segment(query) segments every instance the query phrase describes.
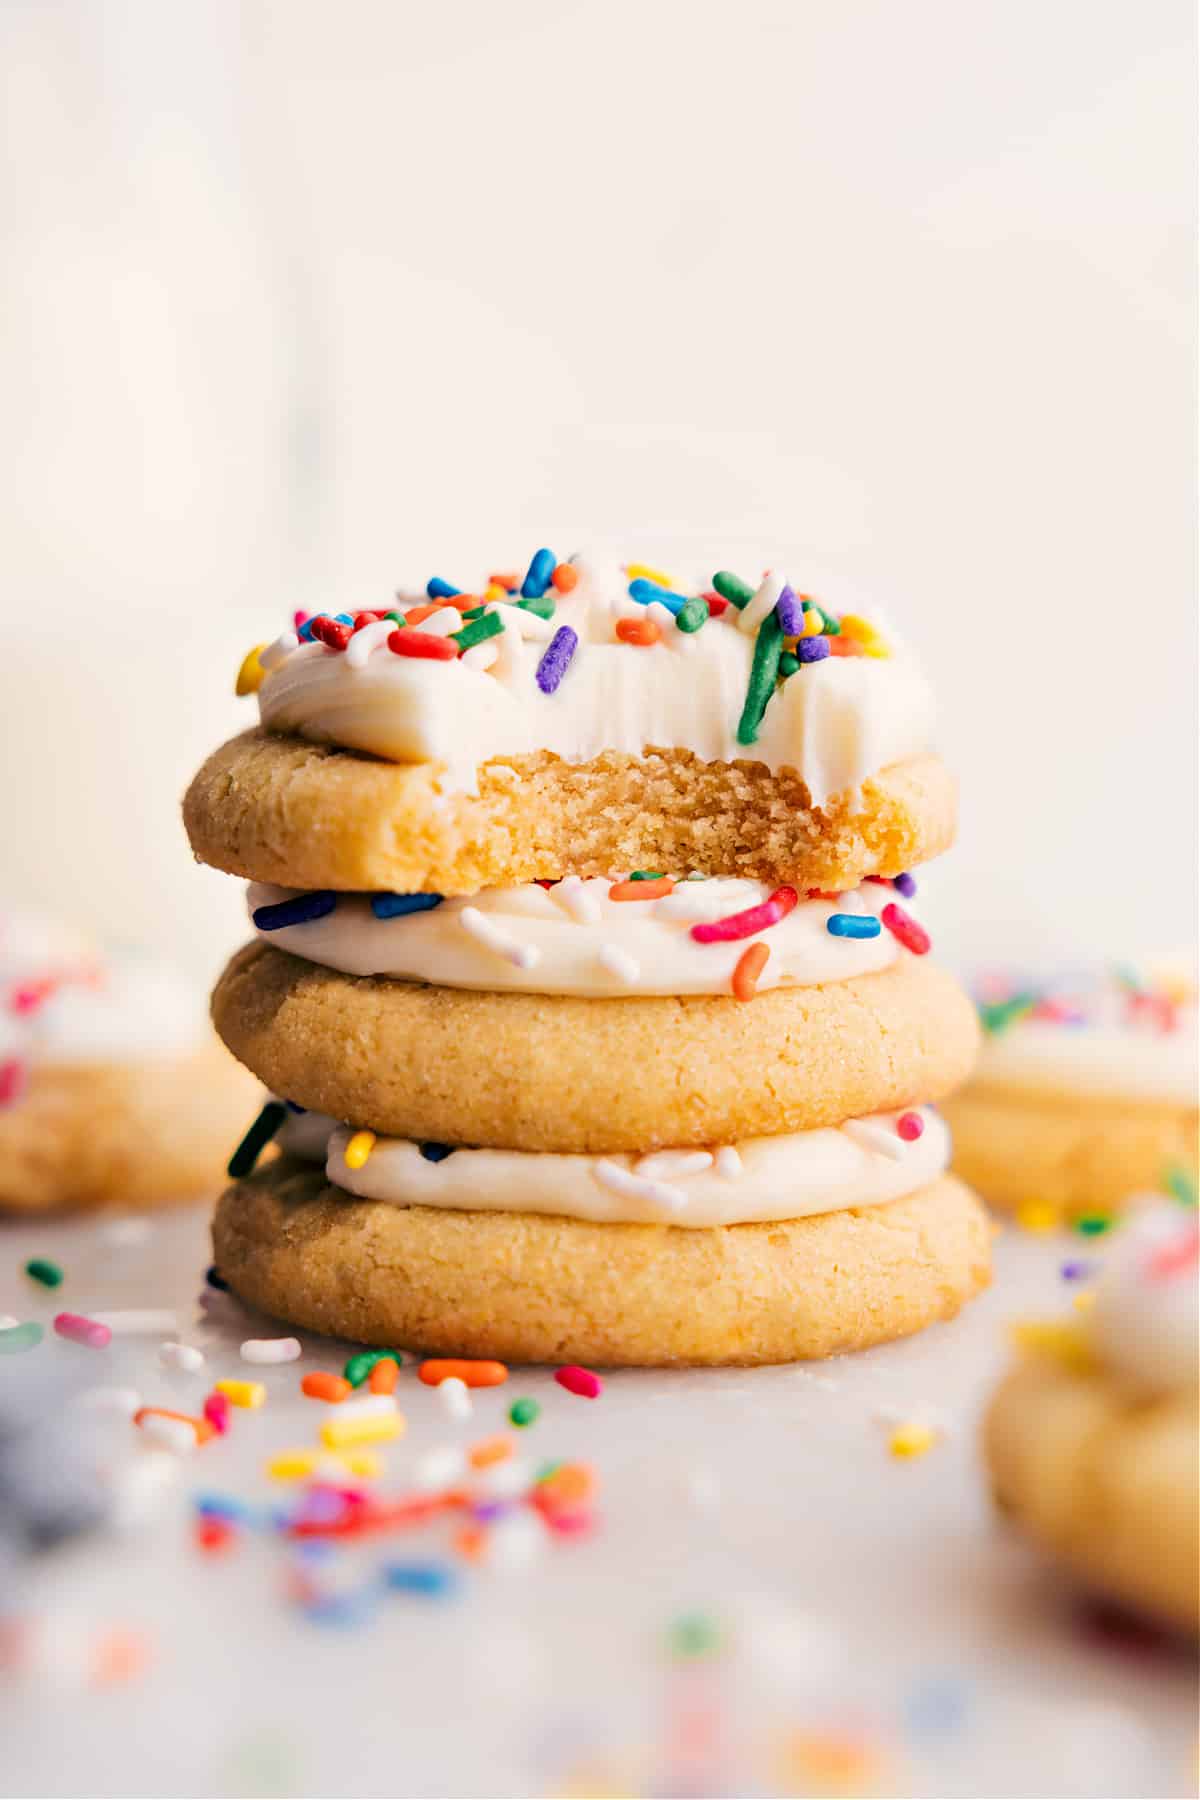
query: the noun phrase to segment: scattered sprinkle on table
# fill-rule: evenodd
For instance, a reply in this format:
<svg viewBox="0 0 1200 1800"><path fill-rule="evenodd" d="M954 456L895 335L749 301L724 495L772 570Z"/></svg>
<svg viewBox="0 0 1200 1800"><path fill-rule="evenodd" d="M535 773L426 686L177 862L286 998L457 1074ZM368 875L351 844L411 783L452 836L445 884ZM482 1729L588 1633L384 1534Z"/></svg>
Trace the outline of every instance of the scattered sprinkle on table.
<svg viewBox="0 0 1200 1800"><path fill-rule="evenodd" d="M57 1288L64 1281L64 1271L59 1265L50 1259L37 1257L29 1260L24 1266L24 1271L27 1276L39 1284L49 1288Z"/></svg>
<svg viewBox="0 0 1200 1800"><path fill-rule="evenodd" d="M260 1365L273 1365L291 1362L300 1359L302 1348L297 1338L288 1336L280 1338L244 1341L239 1348L242 1361Z"/></svg>
<svg viewBox="0 0 1200 1800"><path fill-rule="evenodd" d="M590 1370L574 1365L567 1365L556 1370L554 1378L557 1384L575 1396L593 1399L598 1398L603 1391L603 1383L600 1377Z"/></svg>
<svg viewBox="0 0 1200 1800"><path fill-rule="evenodd" d="M79 1314L61 1311L53 1321L55 1333L66 1340L94 1349L106 1348L111 1343L112 1331L107 1325Z"/></svg>

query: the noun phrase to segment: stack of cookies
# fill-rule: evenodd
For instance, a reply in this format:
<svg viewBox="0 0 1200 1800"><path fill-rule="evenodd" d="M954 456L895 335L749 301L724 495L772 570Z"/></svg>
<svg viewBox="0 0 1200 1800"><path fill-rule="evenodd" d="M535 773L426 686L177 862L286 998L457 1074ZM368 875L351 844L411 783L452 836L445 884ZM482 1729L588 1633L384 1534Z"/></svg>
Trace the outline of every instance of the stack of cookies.
<svg viewBox="0 0 1200 1800"><path fill-rule="evenodd" d="M245 658L238 689L257 693L261 724L218 750L195 778L184 805L191 844L201 860L247 879L255 939L231 961L213 996L217 1031L272 1094L236 1155L213 1229L218 1269L245 1300L298 1326L370 1343L514 1360L659 1365L779 1362L874 1344L950 1316L989 1279L988 1227L975 1197L947 1171L950 1143L934 1103L969 1073L978 1031L970 1002L927 958L928 939L910 911L913 866L949 846L955 829L954 784L930 747L930 695L911 657L875 623L799 593L773 573L755 587L724 571L692 590L638 565L607 568L539 551L525 574L493 574L470 595L439 578L388 610L311 617Z"/></svg>

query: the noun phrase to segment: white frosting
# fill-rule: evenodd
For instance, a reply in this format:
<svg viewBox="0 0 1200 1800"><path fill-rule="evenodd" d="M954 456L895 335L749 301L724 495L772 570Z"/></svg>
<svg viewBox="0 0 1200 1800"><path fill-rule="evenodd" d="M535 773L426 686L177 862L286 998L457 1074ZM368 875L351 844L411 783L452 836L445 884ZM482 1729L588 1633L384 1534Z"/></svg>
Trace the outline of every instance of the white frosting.
<svg viewBox="0 0 1200 1800"><path fill-rule="evenodd" d="M260 933L265 940L313 962L354 976L383 975L469 989L588 996L729 994L734 969L749 945L760 940L771 952L758 978L759 991L783 985L813 985L858 976L890 966L901 952L896 939L885 928L873 939L834 937L825 924L835 912L877 916L894 895L892 887L872 882L835 900L803 898L777 925L731 942L701 944L691 936L691 926L761 905L772 891L768 885L740 878L681 881L669 896L648 900L610 900L611 880L570 877L547 890L535 883L485 891L468 899L448 898L436 908L387 919L375 918L368 895L339 894L334 912L306 923ZM248 892L249 912L294 898L294 891L256 884Z"/></svg>
<svg viewBox="0 0 1200 1800"><path fill-rule="evenodd" d="M625 573L578 562L580 580L572 594L558 598L553 625L510 606L502 607L507 630L483 646L497 654L463 661L427 661L394 655L378 633L369 654L352 659L316 644L272 650L270 672L257 693L264 725L400 762L442 764L447 787L474 792L478 767L492 758L548 750L571 762L587 761L608 750L638 756L650 748L684 748L707 761L753 760L799 772L818 806L888 765L929 749L933 716L931 690L909 654L889 635L890 657L831 657L803 668L772 695L754 745L739 745L737 735L755 644L733 607L692 634L678 631L670 614L629 600ZM561 685L552 696L541 693L534 676L545 640L561 625L571 625L581 640ZM660 643L645 649L616 641L617 620L661 614L665 623ZM439 630L436 615L418 629Z"/></svg>
<svg viewBox="0 0 1200 1800"><path fill-rule="evenodd" d="M1189 1388L1197 1383L1200 1332L1198 1271L1196 1249L1200 1219L1195 1211L1173 1203L1134 1213L1114 1237L1089 1316L1091 1341L1105 1364L1139 1387L1158 1392Z"/></svg>
<svg viewBox="0 0 1200 1800"><path fill-rule="evenodd" d="M310 1159L322 1131L329 1134L326 1172L331 1182L358 1197L399 1205L424 1205L459 1210L531 1212L606 1222L652 1222L692 1228L791 1219L837 1210L883 1204L912 1193L936 1179L949 1163L949 1134L940 1116L924 1107L922 1136L911 1143L898 1138L895 1112L847 1122L847 1126L748 1140L711 1151L665 1151L640 1158L625 1154L602 1157L459 1148L437 1163L423 1157L417 1144L407 1140L378 1138L361 1168L347 1168L344 1152L356 1131L310 1115L289 1118L279 1137L283 1149Z"/></svg>
<svg viewBox="0 0 1200 1800"><path fill-rule="evenodd" d="M85 936L62 925L0 911L0 1059L17 1058L30 1065L61 1066L130 1061L154 1056L189 1055L205 1036L204 1009L194 989L173 971L130 952L101 953ZM33 997L41 983L50 984L44 997ZM22 994L33 1002L22 1005Z"/></svg>
<svg viewBox="0 0 1200 1800"><path fill-rule="evenodd" d="M1195 1106L1200 1078L1194 969L1160 966L1137 977L1145 984L1139 991L1148 997L1139 1004L1132 989L1107 970L1094 970L1034 990L1044 994L1049 1009L1060 1007L1064 1020L1028 1015L985 1037L974 1078L976 1084L1047 1090ZM1171 1001L1164 1009L1154 1005L1155 994Z"/></svg>

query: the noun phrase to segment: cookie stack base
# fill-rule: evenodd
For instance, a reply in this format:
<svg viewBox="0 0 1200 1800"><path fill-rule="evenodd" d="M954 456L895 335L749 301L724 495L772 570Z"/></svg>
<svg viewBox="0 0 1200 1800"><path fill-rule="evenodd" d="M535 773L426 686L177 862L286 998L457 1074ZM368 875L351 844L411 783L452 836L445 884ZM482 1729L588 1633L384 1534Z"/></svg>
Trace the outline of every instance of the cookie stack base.
<svg viewBox="0 0 1200 1800"><path fill-rule="evenodd" d="M282 1156L224 1193L213 1223L215 1263L226 1281L248 1304L300 1328L371 1344L532 1363L575 1361L603 1366L708 1366L769 1364L829 1356L895 1339L954 1314L990 1280L990 1228L978 1200L959 1181L946 1176L901 1201L780 1223L690 1229L642 1224L617 1225L513 1213L463 1213L350 1199L313 1167Z"/></svg>

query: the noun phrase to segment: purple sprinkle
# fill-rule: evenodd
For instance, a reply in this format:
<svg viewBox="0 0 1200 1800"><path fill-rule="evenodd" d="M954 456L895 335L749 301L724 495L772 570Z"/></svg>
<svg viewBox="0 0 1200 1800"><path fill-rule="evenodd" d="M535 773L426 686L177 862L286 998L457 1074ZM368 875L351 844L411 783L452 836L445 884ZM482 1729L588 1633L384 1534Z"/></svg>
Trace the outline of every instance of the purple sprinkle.
<svg viewBox="0 0 1200 1800"><path fill-rule="evenodd" d="M538 665L536 672L537 685L544 694L551 695L557 690L569 666L578 643L578 635L570 626L562 626L555 632Z"/></svg>
<svg viewBox="0 0 1200 1800"><path fill-rule="evenodd" d="M917 891L917 883L910 873L902 873L894 878L893 883L894 888L904 897L910 899L914 897Z"/></svg>
<svg viewBox="0 0 1200 1800"><path fill-rule="evenodd" d="M1067 1261L1060 1266L1060 1273L1063 1280L1072 1281L1085 1279L1091 1274L1093 1265L1085 1261Z"/></svg>
<svg viewBox="0 0 1200 1800"><path fill-rule="evenodd" d="M804 628L804 610L794 591L789 585L785 585L780 593L776 606L776 614L784 636L800 636Z"/></svg>
<svg viewBox="0 0 1200 1800"><path fill-rule="evenodd" d="M806 638L801 638L796 647L796 654L801 664L813 663L827 658L830 654L830 642L827 636L817 635Z"/></svg>

